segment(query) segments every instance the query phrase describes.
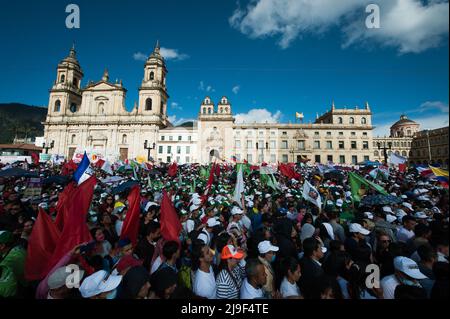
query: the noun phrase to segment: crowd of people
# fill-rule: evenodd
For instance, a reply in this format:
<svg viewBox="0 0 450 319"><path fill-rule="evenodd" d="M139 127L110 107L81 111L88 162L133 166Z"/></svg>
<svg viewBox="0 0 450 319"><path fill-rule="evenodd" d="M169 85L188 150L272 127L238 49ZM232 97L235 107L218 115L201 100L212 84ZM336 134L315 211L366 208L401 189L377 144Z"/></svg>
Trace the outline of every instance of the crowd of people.
<svg viewBox="0 0 450 319"><path fill-rule="evenodd" d="M40 265L28 265L35 225L40 213L56 224L63 190L75 183L70 179L77 166L61 175L62 166L48 163L26 167L44 182L39 197L25 197L29 179L25 176L0 177L0 298L62 299L369 299L448 299L449 250L448 233L449 216L448 189L436 180L421 176L414 167L402 172L393 166L385 178L373 178L365 167L335 168L333 174L327 174L315 164L290 165L297 178L290 178L275 166L272 184L265 182L259 169L250 169L243 174L244 190L240 201L236 200L235 192L241 170L234 164L213 164L214 172L203 174L211 167L193 164L176 166L176 174L169 174L171 167L159 165L149 168L115 168L112 177L99 169L94 170L97 180L90 206L85 214L91 240L80 243L62 255L41 278L27 279L26 269ZM130 205L131 181L140 188L137 241L121 236ZM378 195L377 189L369 187L354 192L349 181L349 173L356 173L362 178L383 188L396 201L364 204L364 197ZM170 225L164 224L161 207L165 194L169 197L181 226L178 237L168 241L164 234ZM306 180L320 193L321 205L305 198L303 190ZM78 269L79 284L69 285L75 273L69 269ZM21 165L15 164L2 169L10 169Z"/></svg>

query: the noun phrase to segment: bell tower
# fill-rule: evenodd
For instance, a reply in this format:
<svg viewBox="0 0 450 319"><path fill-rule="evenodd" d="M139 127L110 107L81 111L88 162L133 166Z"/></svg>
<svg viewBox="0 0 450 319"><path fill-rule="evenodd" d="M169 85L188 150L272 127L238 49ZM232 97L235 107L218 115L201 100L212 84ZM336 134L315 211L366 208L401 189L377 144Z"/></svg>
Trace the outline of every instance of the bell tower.
<svg viewBox="0 0 450 319"><path fill-rule="evenodd" d="M139 92L139 102L138 113L145 115L157 115L164 124L167 119L167 102L169 97L167 91L166 82L167 70L164 59L160 52L160 45L158 40L153 52L149 57L144 66L144 77Z"/></svg>
<svg viewBox="0 0 450 319"><path fill-rule="evenodd" d="M50 91L50 96L48 108L48 116L61 116L74 114L78 112L81 105L82 96L81 87L81 81L84 75L76 56L75 46L73 46L70 51L68 56L59 63L57 69L56 79Z"/></svg>

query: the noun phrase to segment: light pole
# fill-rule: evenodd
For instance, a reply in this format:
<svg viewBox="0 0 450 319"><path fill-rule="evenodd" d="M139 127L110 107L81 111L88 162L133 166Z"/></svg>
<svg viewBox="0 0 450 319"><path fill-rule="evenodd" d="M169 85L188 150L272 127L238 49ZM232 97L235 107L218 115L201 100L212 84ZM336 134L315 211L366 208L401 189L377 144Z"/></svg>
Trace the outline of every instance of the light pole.
<svg viewBox="0 0 450 319"><path fill-rule="evenodd" d="M55 148L54 147L54 141L53 141L49 144L51 145L49 145L45 143L43 143L43 147L45 150L45 154L48 154L48 150L51 149Z"/></svg>
<svg viewBox="0 0 450 319"><path fill-rule="evenodd" d="M148 161L150 161L151 157L151 150L154 150L156 147L156 143L153 143L152 147L149 147L148 144L148 140L146 140L144 144L144 149L147 150L148 150Z"/></svg>
<svg viewBox="0 0 450 319"><path fill-rule="evenodd" d="M379 150L383 150L384 154L385 163L387 166L387 152L388 148L390 151L392 148L392 142L388 142L388 147L386 147L386 142L383 142L383 148L381 142L377 142L377 145Z"/></svg>
<svg viewBox="0 0 450 319"><path fill-rule="evenodd" d="M428 146L429 158L429 163L431 166L432 157L431 152L431 148L429 134L429 130L426 131L427 139Z"/></svg>

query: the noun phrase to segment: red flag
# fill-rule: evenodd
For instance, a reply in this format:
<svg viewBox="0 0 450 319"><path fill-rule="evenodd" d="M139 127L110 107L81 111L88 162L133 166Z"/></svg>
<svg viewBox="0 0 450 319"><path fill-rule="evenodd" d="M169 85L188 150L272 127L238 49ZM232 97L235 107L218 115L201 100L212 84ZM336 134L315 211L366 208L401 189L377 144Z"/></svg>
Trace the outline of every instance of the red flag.
<svg viewBox="0 0 450 319"><path fill-rule="evenodd" d="M406 172L406 164L399 164L399 171L402 172Z"/></svg>
<svg viewBox="0 0 450 319"><path fill-rule="evenodd" d="M76 188L76 183L72 182L65 187L63 191L59 194L56 209L57 213L56 217L55 224L59 231L62 231L64 226L64 221L67 220L67 203L68 199L74 191Z"/></svg>
<svg viewBox="0 0 450 319"><path fill-rule="evenodd" d="M176 176L178 167L177 163L174 162L169 168L168 173L169 176L171 177Z"/></svg>
<svg viewBox="0 0 450 319"><path fill-rule="evenodd" d="M100 159L95 163L95 167L101 169L105 163L105 160L101 159Z"/></svg>
<svg viewBox="0 0 450 319"><path fill-rule="evenodd" d="M218 179L220 176L220 174L221 170L219 165L217 164L216 163L215 171L215 175Z"/></svg>
<svg viewBox="0 0 450 319"><path fill-rule="evenodd" d="M71 160L67 163L63 164L62 170L61 171L61 175L66 176L71 174L75 171L77 170L78 166L73 160Z"/></svg>
<svg viewBox="0 0 450 319"><path fill-rule="evenodd" d="M39 158L38 154L34 153L31 154L33 162L35 165L39 165Z"/></svg>
<svg viewBox="0 0 450 319"><path fill-rule="evenodd" d="M210 171L210 175L208 179L204 195L206 196L209 192L211 188L214 181L214 176L216 169L216 163L213 163L211 168Z"/></svg>
<svg viewBox="0 0 450 319"><path fill-rule="evenodd" d="M279 166L279 170L281 174L289 178L290 179L297 179L297 180L301 179L301 175L296 172L295 171L293 167L286 164L280 164Z"/></svg>
<svg viewBox="0 0 450 319"><path fill-rule="evenodd" d="M124 239L128 238L132 243L134 247L137 243L140 223L140 205L141 199L140 194L140 190L139 186L134 186L128 196L129 208L125 218L120 238Z"/></svg>
<svg viewBox="0 0 450 319"><path fill-rule="evenodd" d="M50 271L59 260L76 246L85 242L89 242L93 239L86 224L86 218L93 196L94 190L97 180L94 175L74 189L72 193L68 195L66 204L67 214L60 240L58 242L55 250L47 268L47 272Z"/></svg>
<svg viewBox="0 0 450 319"><path fill-rule="evenodd" d="M40 208L39 209L39 213L31 234L28 240L28 245L25 266L25 278L29 281L33 281L42 280L47 274L47 264L51 258L53 253L60 238L61 234L47 213Z"/></svg>
<svg viewBox="0 0 450 319"><path fill-rule="evenodd" d="M175 241L179 242L179 235L182 229L182 226L179 219L175 209L170 198L166 191L163 191L163 197L161 205L160 224L161 222L161 234L164 239L168 241Z"/></svg>

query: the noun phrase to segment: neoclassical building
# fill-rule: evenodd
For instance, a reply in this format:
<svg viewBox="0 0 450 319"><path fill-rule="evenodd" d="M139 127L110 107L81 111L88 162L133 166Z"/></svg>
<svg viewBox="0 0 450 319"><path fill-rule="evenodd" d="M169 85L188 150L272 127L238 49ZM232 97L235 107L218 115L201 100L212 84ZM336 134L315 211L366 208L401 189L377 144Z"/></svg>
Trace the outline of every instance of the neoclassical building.
<svg viewBox="0 0 450 319"><path fill-rule="evenodd" d="M121 81L111 82L106 69L100 81L89 83L82 88L83 72L73 47L69 55L58 64L55 81L50 91L48 113L45 123L45 142L55 144L50 153L72 158L75 153L82 153L86 150L113 161L148 157L156 162L205 163L218 159L228 161L235 157L239 161L246 160L251 163L298 162L308 160L312 162L356 164L366 160L381 160L376 145L378 139L373 139L372 112L368 103L362 108L336 108L334 101L330 108L313 122L300 124L284 123L236 123L231 103L225 95L216 103L208 96L201 103L197 120L175 127L168 121L167 104L169 97L166 85L167 70L164 58L160 55L160 47L158 42L154 50L145 63L142 83L139 89L139 101L129 113L125 106L126 90ZM416 127L413 123L406 123L403 118L393 126L392 137L403 139L415 133Z"/></svg>

